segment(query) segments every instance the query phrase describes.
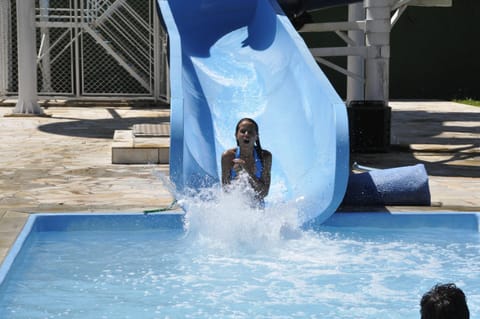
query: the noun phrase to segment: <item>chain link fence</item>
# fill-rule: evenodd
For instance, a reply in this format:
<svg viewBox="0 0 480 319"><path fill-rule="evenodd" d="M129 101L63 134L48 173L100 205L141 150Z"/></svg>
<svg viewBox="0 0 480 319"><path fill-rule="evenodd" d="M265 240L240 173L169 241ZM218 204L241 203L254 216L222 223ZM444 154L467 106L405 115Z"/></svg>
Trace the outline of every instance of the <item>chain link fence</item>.
<svg viewBox="0 0 480 319"><path fill-rule="evenodd" d="M160 27L156 10L156 1L115 0L35 0L36 11L37 67L38 93L42 96L60 96L81 98L94 97L135 97L168 100L166 49L167 34ZM18 82L16 0L0 0L2 12L6 9L9 14L1 14L0 31L0 71L4 70L0 79L0 95L16 95L18 90ZM9 22L4 22L3 16L8 16Z"/></svg>
<svg viewBox="0 0 480 319"><path fill-rule="evenodd" d="M64 22L72 21L74 17L70 9L70 1L52 0L41 0L36 2L36 23L43 23L36 28L37 52L37 87L40 95L75 95L74 83L75 79L74 74L75 57L74 50L76 44L73 37L74 29Z"/></svg>
<svg viewBox="0 0 480 319"><path fill-rule="evenodd" d="M8 48L10 23L9 14L10 10L9 5L10 5L9 1L0 0L0 97L5 96L7 91L8 75L8 70L9 52Z"/></svg>

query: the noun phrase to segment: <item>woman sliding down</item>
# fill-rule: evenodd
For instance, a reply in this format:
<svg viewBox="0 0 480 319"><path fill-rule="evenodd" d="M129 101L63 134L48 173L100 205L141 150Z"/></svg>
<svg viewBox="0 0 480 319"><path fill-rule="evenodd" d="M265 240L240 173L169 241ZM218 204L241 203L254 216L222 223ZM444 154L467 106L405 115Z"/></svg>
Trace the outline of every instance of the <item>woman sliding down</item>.
<svg viewBox="0 0 480 319"><path fill-rule="evenodd" d="M225 189L235 180L239 179L244 175L247 179L249 184L255 193L254 198L263 207L264 199L268 194L270 186L272 157L270 152L261 148L259 137L259 132L257 123L253 120L248 118L244 118L239 121L236 127L235 135L237 143L237 147L228 150L223 153L221 162L222 168L222 184Z"/></svg>

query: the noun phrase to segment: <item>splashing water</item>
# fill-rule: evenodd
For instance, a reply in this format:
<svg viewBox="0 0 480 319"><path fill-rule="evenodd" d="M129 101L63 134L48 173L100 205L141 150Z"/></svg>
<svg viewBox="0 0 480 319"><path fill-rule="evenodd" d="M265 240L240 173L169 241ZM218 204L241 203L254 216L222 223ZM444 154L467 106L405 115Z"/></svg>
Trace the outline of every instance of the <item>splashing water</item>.
<svg viewBox="0 0 480 319"><path fill-rule="evenodd" d="M255 192L250 186L246 177L241 177L225 190L219 185L209 188L188 192L178 200L186 212L185 221L185 228L189 237L211 248L227 250L238 249L255 250L278 245L283 239L299 234L298 213L295 206L279 202L271 203L264 208L258 206L255 200Z"/></svg>
<svg viewBox="0 0 480 319"><path fill-rule="evenodd" d="M176 193L175 187L173 183L171 182L169 178L164 172L153 170L152 173L158 180L160 180L169 193L174 197L175 197Z"/></svg>
<svg viewBox="0 0 480 319"><path fill-rule="evenodd" d="M241 180L225 192L220 185L190 192L177 197L185 212L185 233L182 239L180 268L185 277L173 277L188 281L189 286L198 288L193 295L184 295L183 290L177 292L178 285L173 285L168 294L180 294L186 309L196 309L200 312L191 317L202 317L204 313L230 315L245 319L257 315L273 318L296 317L329 318L418 318L418 304L422 294L437 282L456 282L468 294L471 314L480 314L478 303L480 279L476 270L480 264L478 234L450 231L446 237L433 230L424 229L416 230L333 227L323 227L318 231L307 231L300 229L298 208L292 203L277 201L268 203L264 209L252 205L253 192L247 181Z"/></svg>

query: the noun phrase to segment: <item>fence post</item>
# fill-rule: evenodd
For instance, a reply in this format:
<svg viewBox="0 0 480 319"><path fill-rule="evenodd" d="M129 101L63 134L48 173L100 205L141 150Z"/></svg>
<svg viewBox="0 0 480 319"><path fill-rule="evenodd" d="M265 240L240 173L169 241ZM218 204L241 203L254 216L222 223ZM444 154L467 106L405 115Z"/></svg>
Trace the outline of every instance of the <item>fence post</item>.
<svg viewBox="0 0 480 319"><path fill-rule="evenodd" d="M14 114L33 114L40 115L44 114L43 110L39 105L37 99L37 75L36 52L35 16L35 0L17 0L17 19L18 75L18 100L16 105L12 112Z"/></svg>
<svg viewBox="0 0 480 319"><path fill-rule="evenodd" d="M9 18L10 8L10 0L0 0L0 97L5 96L7 91L8 79L8 62L10 56L8 51L9 43L9 38L10 28L9 24L10 20Z"/></svg>

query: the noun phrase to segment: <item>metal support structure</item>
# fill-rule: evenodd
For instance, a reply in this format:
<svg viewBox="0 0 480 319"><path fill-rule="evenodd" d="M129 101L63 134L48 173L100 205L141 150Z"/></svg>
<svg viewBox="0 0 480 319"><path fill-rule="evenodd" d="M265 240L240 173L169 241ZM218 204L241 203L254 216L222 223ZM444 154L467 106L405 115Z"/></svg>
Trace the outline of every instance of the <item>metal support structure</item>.
<svg viewBox="0 0 480 319"><path fill-rule="evenodd" d="M357 75L354 77L351 76L347 77L347 104L352 101L357 100L364 100L365 97L364 92L364 56L357 56L349 55L347 59L347 68L350 73ZM348 5L348 16L349 22L363 21L365 18L365 11L362 3L357 3ZM350 46L357 46L364 47L365 43L365 36L363 30L348 30L348 37L352 39L354 44Z"/></svg>
<svg viewBox="0 0 480 319"><path fill-rule="evenodd" d="M387 106L389 98L389 69L390 47L390 31L408 6L448 7L452 5L452 0L364 0L363 3L352 4L348 5L349 17L347 22L310 23L303 26L298 32L334 32L345 42L346 46L334 47L311 48L310 51L318 62L347 76L347 102L365 100L383 101ZM347 69L332 63L323 57L348 56ZM348 31L347 35L344 31Z"/></svg>
<svg viewBox="0 0 480 319"><path fill-rule="evenodd" d="M40 60L41 59L42 81L42 91L48 92L52 90L51 85L51 69L50 52L44 53L46 49L50 48L50 38L49 29L45 27L41 27L40 30L41 40L40 47L38 51L37 59ZM40 0L40 20L43 22L47 22L49 19L49 4L50 0Z"/></svg>
<svg viewBox="0 0 480 319"><path fill-rule="evenodd" d="M72 43L75 57L79 57L80 55L80 49L79 40L81 32L79 28L80 26L80 20L79 13L83 13L83 8L81 11L78 5L78 1L73 1L74 5L73 6L74 12L72 16L74 22L74 26L72 30L73 32L73 36L75 40L70 43ZM74 92L76 92L76 97L79 98L81 91L81 69L80 65L81 63L80 59L76 58L74 61L74 69L75 79L74 84L75 88Z"/></svg>
<svg viewBox="0 0 480 319"><path fill-rule="evenodd" d="M381 0L365 0L364 4L366 12L366 25L365 36L366 46L370 48L366 61L365 68L366 81L365 92L365 100L383 101L387 106L389 97L389 69L390 47L390 15L391 7L389 1Z"/></svg>
<svg viewBox="0 0 480 319"><path fill-rule="evenodd" d="M16 110L23 109L35 96L25 94L37 86L41 87L39 94L43 96L74 96L80 99L90 97L112 97L125 96L169 100L167 49L167 36L160 26L155 10L156 0L148 0L148 9L134 0L78 0L66 2L55 8L49 7L53 2L49 0L0 0L0 96L22 94L22 102ZM452 6L452 0L364 0L364 3L349 4L349 21L312 24L306 24L299 32L334 32L346 45L333 48L312 48L311 51L317 61L347 76L347 102L355 100L381 100L388 104L388 88L390 44L389 32L408 6ZM39 45L39 51L36 57L37 67L32 67L31 62L26 62L33 47L19 36L29 30L31 39L35 42L35 32L31 30L30 22L19 16L11 15L11 10L24 11L27 5L32 11L33 3L38 3L36 26L40 32L40 42L33 45L34 51ZM327 60L327 56L346 56L348 61L346 69ZM18 75L15 67L16 57L14 50L18 50ZM15 36L15 24L18 24L18 40ZM39 111L36 106L27 106L33 109ZM118 76L123 81L115 81ZM33 13L28 12L30 20Z"/></svg>
<svg viewBox="0 0 480 319"><path fill-rule="evenodd" d="M36 56L35 13L34 0L17 1L17 38L18 43L17 47L18 55L18 100L16 105L12 112L14 114L35 114L40 115L44 113L42 108L38 105L37 88L37 71Z"/></svg>
<svg viewBox="0 0 480 319"><path fill-rule="evenodd" d="M154 61L158 61L153 64L153 72L155 81L153 81L153 94L156 100L158 100L160 96L164 96L166 101L169 102L169 98L170 96L168 88L169 86L169 78L166 60L162 55L162 51L164 55L168 50L167 45L168 41L166 32L162 34L160 31L161 27L159 18L154 14L153 27L153 43ZM165 85L163 91L161 85L163 82Z"/></svg>
<svg viewBox="0 0 480 319"><path fill-rule="evenodd" d="M350 137L350 144L352 152L378 152L388 151L390 145L391 109L388 105L389 99L389 70L390 48L390 33L391 29L409 5L436 6L446 6L451 5L451 0L364 0L363 3L348 5L348 22L335 22L306 24L298 31L303 32L334 32L346 45L339 47L310 48L311 53L319 63L339 72L347 76L347 94L346 101L348 106ZM347 56L347 69L337 66L323 57Z"/></svg>
<svg viewBox="0 0 480 319"><path fill-rule="evenodd" d="M22 92L22 103L36 99L25 95L27 88L37 87L36 97L40 96L44 98L73 97L77 99L110 99L150 99L168 101L168 81L166 35L159 21L156 9L156 0L141 1L129 0L77 0L63 1L41 0L0 0L0 97L17 96ZM33 16L34 32L27 49L35 51L36 66L22 62L28 58L25 39L20 39L29 25L25 25L25 18L14 12L21 12L26 5L31 5L29 16ZM31 71L29 76L23 75L27 70Z"/></svg>

